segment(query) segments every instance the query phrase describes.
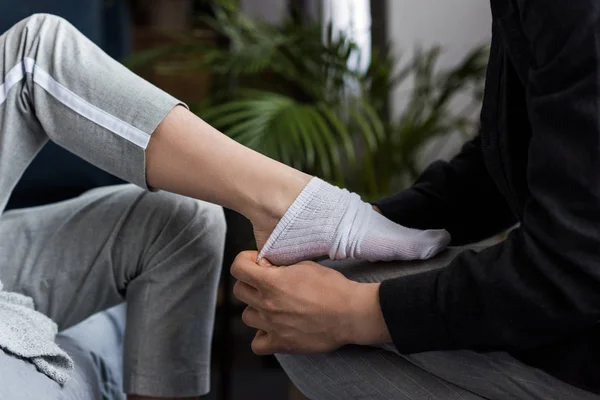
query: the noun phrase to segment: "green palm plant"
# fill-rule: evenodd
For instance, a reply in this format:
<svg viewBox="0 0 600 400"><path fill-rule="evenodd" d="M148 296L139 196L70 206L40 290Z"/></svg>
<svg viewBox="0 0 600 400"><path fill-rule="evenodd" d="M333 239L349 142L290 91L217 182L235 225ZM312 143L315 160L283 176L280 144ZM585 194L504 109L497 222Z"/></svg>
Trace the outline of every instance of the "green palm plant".
<svg viewBox="0 0 600 400"><path fill-rule="evenodd" d="M343 34L335 35L330 26L323 41L323 30L318 24L305 26L290 22L281 27L252 21L238 13L218 9L210 25L227 38L230 44L228 48L214 48L204 59L213 72L236 78L239 85L234 96L216 96L211 103L196 110L201 117L239 142L264 154L292 166L323 177L338 184L344 184L346 180L345 168L356 161L355 135L359 135L372 150L376 149L378 141L384 137L383 123L372 105L364 100L360 92L350 90L351 83L361 78L360 72L350 67L350 60L360 49Z"/></svg>
<svg viewBox="0 0 600 400"><path fill-rule="evenodd" d="M289 21L281 27L251 20L239 12L235 6L219 2L221 6L215 7L214 17L201 19L228 42L227 47L178 37L180 44L136 54L125 62L134 69L169 58L186 55L177 62L177 70L202 68L209 70L220 84L208 101L192 105L193 111L212 125L239 142L268 156L341 185L345 184L347 167L354 164L358 153L354 142L357 135L374 151L384 135L383 123L375 109L352 84L358 82L364 74L350 66L350 59L359 54L359 47L344 34L335 34L330 26L325 33L319 24L304 25ZM235 89L231 89L230 82L236 82Z"/></svg>
<svg viewBox="0 0 600 400"><path fill-rule="evenodd" d="M386 51L374 51L368 68L361 71L352 61L360 58L360 48L345 34L317 24L300 24L290 20L281 26L253 21L239 12L233 2L220 0L213 16L201 20L227 42L226 46L181 38L178 45L137 54L127 61L131 67L159 62L165 58L178 59L178 69L210 69L217 88L209 100L191 106L199 116L237 141L270 157L340 185L347 186L371 199L402 187L400 177L415 178L417 152L431 139L457 131L470 132L474 124L468 115L454 113L450 105L456 95L469 87L480 88L485 68L485 49L477 49L457 67L447 71L437 71L436 64L441 50L435 48L426 52L419 52L401 71L396 71L397 61ZM387 111L387 97L393 87L404 84L410 76L415 82L409 104L397 119L390 118Z"/></svg>
<svg viewBox="0 0 600 400"><path fill-rule="evenodd" d="M420 172L417 165L423 148L435 138L443 138L455 133L460 133L466 138L473 136L478 128L478 122L474 115L482 102L484 81L488 52L487 45L473 49L456 67L441 71L437 66L441 52L440 47L435 47L425 52L417 51L412 61L394 77L389 76L389 68L368 73L372 78L365 92L370 93L374 90L373 96L377 97L382 87L390 88L398 86L402 89L410 84L405 78L412 77L412 88L409 92L406 106L396 118L387 119L384 137L375 151L364 154L363 162L357 165L358 171L352 174L356 177L354 184L366 197L374 199L404 188L415 180ZM458 111L455 101L459 95L467 99L466 104ZM380 61L375 59L373 69L382 69L376 65Z"/></svg>

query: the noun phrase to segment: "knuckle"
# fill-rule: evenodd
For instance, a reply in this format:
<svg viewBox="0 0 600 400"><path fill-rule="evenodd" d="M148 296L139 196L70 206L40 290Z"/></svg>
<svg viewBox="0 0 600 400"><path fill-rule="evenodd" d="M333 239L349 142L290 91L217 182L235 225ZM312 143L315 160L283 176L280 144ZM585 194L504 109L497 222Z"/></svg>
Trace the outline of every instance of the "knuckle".
<svg viewBox="0 0 600 400"><path fill-rule="evenodd" d="M263 309L268 312L273 314L277 312L278 311L278 307L277 302L270 298L264 298L262 302Z"/></svg>
<svg viewBox="0 0 600 400"><path fill-rule="evenodd" d="M241 317L244 324L249 325L249 324L251 321L251 312L249 308L250 307L246 307L243 312Z"/></svg>
<svg viewBox="0 0 600 400"><path fill-rule="evenodd" d="M278 287L279 283L279 276L278 269L271 269L266 271L264 275L263 282L263 287L267 289L272 290Z"/></svg>
<svg viewBox="0 0 600 400"><path fill-rule="evenodd" d="M236 278L237 276L237 269L238 269L235 259L230 268L230 272L233 277Z"/></svg>
<svg viewBox="0 0 600 400"><path fill-rule="evenodd" d="M230 268L230 273L236 278L240 277L239 276L240 271L241 267L241 263L239 259L238 260L239 255L233 262Z"/></svg>
<svg viewBox="0 0 600 400"><path fill-rule="evenodd" d="M242 259L244 252L241 252L237 254L234 259L233 264L235 264L242 260Z"/></svg>
<svg viewBox="0 0 600 400"><path fill-rule="evenodd" d="M238 257L245 260L250 260L255 258L253 255L257 254L256 253L255 251L249 250L244 250L238 254Z"/></svg>
<svg viewBox="0 0 600 400"><path fill-rule="evenodd" d="M235 277L238 272L242 269L245 263L247 263L251 256L252 251L243 251L236 256L231 266L230 270L232 274Z"/></svg>
<svg viewBox="0 0 600 400"><path fill-rule="evenodd" d="M240 263L244 258L244 253L246 252L239 252L234 259L233 264L234 265L236 265Z"/></svg>
<svg viewBox="0 0 600 400"><path fill-rule="evenodd" d="M262 344L261 344L255 340L251 343L251 348L254 354L259 355L261 355L265 354L265 349L264 349Z"/></svg>

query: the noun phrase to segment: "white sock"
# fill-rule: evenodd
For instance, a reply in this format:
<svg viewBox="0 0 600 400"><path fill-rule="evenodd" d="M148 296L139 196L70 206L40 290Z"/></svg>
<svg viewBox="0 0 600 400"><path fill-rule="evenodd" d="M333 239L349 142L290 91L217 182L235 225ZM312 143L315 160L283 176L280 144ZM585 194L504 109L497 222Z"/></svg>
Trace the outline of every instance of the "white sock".
<svg viewBox="0 0 600 400"><path fill-rule="evenodd" d="M371 205L362 201L358 195L331 185L317 178L313 178L303 190L283 216L260 252L258 259L266 258L275 265L288 265L301 261L327 255L334 261L349 258L379 261L428 259L441 251L450 243L450 234L444 230L419 230L407 228L392 222L373 210Z"/></svg>

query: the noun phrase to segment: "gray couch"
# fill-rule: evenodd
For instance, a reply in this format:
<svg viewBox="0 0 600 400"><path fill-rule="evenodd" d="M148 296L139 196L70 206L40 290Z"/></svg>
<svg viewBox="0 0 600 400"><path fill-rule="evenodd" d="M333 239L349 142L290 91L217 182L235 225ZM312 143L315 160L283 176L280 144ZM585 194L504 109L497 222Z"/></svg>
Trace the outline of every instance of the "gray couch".
<svg viewBox="0 0 600 400"><path fill-rule="evenodd" d="M33 364L0 351L0 399L5 400L126 400L122 390L122 340L125 328L125 305L123 304L93 316L79 324L58 334L56 342L74 359L75 369L68 383L62 389L57 383L36 370Z"/></svg>

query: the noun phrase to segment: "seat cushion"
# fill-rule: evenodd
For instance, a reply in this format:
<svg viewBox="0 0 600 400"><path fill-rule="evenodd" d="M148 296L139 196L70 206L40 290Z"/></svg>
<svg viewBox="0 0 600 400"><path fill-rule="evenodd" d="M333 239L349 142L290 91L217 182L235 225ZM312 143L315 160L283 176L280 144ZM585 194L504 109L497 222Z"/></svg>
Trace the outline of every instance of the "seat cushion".
<svg viewBox="0 0 600 400"><path fill-rule="evenodd" d="M61 388L57 383L38 371L34 365L0 350L0 399L13 400L37 400L41 399L54 400L95 400L102 399L100 386L101 381L93 360L91 353L82 349L69 338L58 337L56 342L72 357L75 363L73 374L65 386Z"/></svg>

